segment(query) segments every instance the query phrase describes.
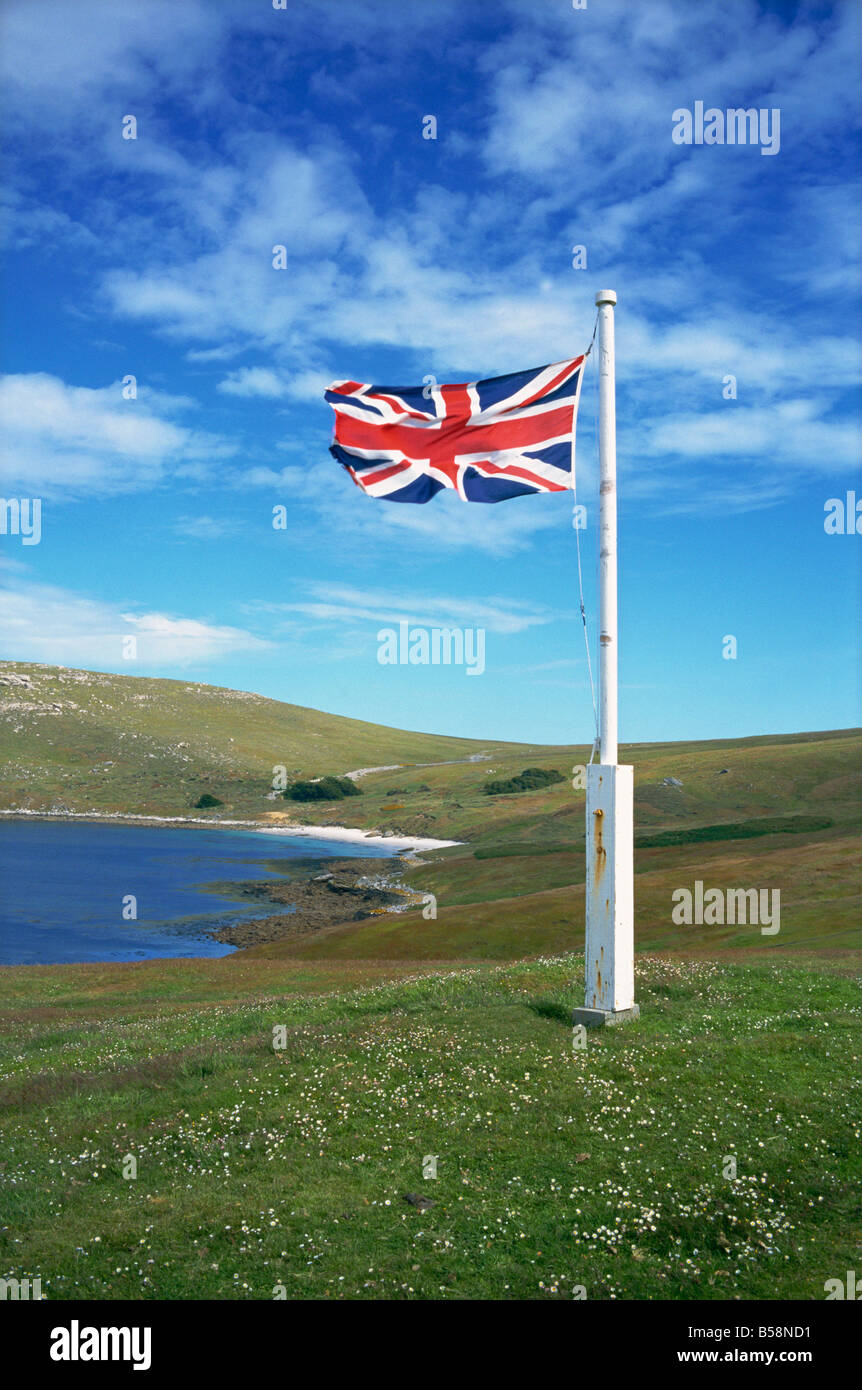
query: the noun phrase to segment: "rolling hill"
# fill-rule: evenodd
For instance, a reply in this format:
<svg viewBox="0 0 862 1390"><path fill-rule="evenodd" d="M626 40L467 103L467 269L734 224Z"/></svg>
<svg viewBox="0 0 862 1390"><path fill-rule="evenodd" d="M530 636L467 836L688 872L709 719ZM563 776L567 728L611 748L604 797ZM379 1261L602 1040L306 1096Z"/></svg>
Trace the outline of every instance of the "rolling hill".
<svg viewBox="0 0 862 1390"><path fill-rule="evenodd" d="M360 767L464 759L487 750L485 746L469 740L395 730L237 691L181 681L125 676L8 661L0 666L0 764L3 770L2 806L34 810L110 811L143 814L179 815L188 811L203 792L214 793L224 804L223 815L262 816L273 811L268 795L276 766L284 767L290 779L351 771Z"/></svg>
<svg viewBox="0 0 862 1390"><path fill-rule="evenodd" d="M0 666L0 809L136 814L342 825L464 842L435 853L408 874L414 887L437 896L438 916L429 922L417 911L327 929L320 934L253 949L272 955L364 959L508 959L580 947L583 933L583 793L572 791L570 771L589 756L586 748L486 742L391 729L219 687L10 662ZM849 948L862 941L862 732L850 730L686 743L623 746L620 757L634 764L638 945L642 948L812 945ZM781 933L768 941L745 927L678 927L670 920L671 893L698 880L718 885L772 887L781 891ZM280 764L292 779L378 768L361 777L363 795L332 803L296 804L272 797L272 770ZM488 796L484 785L516 776L528 766L560 771L565 780L536 790ZM211 813L192 809L204 791L224 803Z"/></svg>

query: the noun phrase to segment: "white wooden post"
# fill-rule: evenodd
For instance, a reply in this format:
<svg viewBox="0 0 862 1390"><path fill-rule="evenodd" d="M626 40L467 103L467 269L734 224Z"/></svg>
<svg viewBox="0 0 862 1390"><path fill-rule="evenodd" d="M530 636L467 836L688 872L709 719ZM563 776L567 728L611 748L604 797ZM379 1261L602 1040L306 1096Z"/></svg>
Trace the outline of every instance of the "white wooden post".
<svg viewBox="0 0 862 1390"><path fill-rule="evenodd" d="M633 886L633 768L618 765L617 532L614 308L618 298L613 290L601 290L596 296L598 311L599 405L599 624L600 763L588 766L586 786L586 983L584 1007L574 1010L574 1022L590 1026L620 1023L640 1014L634 999Z"/></svg>

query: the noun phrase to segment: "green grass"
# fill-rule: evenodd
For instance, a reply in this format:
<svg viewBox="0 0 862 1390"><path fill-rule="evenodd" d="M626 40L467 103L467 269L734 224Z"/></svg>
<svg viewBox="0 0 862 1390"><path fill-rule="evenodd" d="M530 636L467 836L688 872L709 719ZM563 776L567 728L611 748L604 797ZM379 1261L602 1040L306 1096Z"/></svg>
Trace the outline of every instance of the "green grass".
<svg viewBox="0 0 862 1390"><path fill-rule="evenodd" d="M398 974L396 967L240 958L4 971L2 1095L6 1109L0 1274L39 1277L47 1298L270 1299L277 1284L292 1298L567 1298L582 1284L589 1298L822 1298L824 1280L860 1266L862 1231L858 1194L860 1007L857 955L829 960L781 956L715 960L642 957L637 964L641 1022L589 1037L586 1051L573 1050L568 1011L580 994L580 957ZM408 1191L433 1198L435 1205L423 1214L403 1201ZM437 1180L422 1180L425 1155L437 1155ZM287 1047L273 1051L274 1024L286 1025ZM137 1158L137 1179L121 1176L127 1154Z"/></svg>
<svg viewBox="0 0 862 1390"><path fill-rule="evenodd" d="M782 949L857 948L862 944L862 855L856 830L837 827L807 834L772 834L738 842L711 842L635 850L635 943L638 950L712 949L730 947ZM535 853L477 857L466 847L446 851L405 876L412 887L437 898L437 917L428 921L419 909L332 927L317 935L254 949L278 958L350 960L506 960L583 948L585 854L580 848L543 850L541 843ZM678 926L672 920L673 892L680 887L692 888L698 879L708 887L767 887L781 891L780 934L763 938L755 926Z"/></svg>
<svg viewBox="0 0 862 1390"><path fill-rule="evenodd" d="M833 824L832 818L825 816L807 816L798 815L783 817L766 817L741 822L691 827L638 836L636 843L639 848L653 848L721 840L736 840L754 838L764 835L810 833L830 828Z"/></svg>
<svg viewBox="0 0 862 1390"><path fill-rule="evenodd" d="M478 849L473 852L473 857L478 860L507 858L514 857L532 857L537 855L583 853L585 847L581 845L564 844L546 844L536 845L529 843L493 846Z"/></svg>

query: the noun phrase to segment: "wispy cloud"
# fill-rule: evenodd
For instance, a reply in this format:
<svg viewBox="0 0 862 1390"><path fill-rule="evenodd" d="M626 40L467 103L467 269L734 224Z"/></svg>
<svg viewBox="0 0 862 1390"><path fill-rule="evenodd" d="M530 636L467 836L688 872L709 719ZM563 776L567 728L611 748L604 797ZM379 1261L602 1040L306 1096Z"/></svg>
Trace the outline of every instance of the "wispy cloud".
<svg viewBox="0 0 862 1390"><path fill-rule="evenodd" d="M503 634L516 634L554 621L560 615L538 609L535 605L502 598L397 593L354 588L348 585L318 583L308 586L312 597L307 601L285 603L257 602L250 611L277 614L295 614L329 623L391 625L404 621L438 627L472 626Z"/></svg>
<svg viewBox="0 0 862 1390"><path fill-rule="evenodd" d="M862 435L857 425L849 419L837 420L828 418L828 403L812 400L794 400L767 406L747 407L730 404L722 411L692 413L642 421L640 427L648 449L653 453L705 459L766 458L773 464L794 464L812 472L833 472L858 467L862 461Z"/></svg>
<svg viewBox="0 0 862 1390"><path fill-rule="evenodd" d="M276 468L264 464L234 474L233 487L269 491L272 504L286 506L290 532L318 536L322 525L329 534L349 537L351 546L396 547L403 551L416 544L431 552L471 552L506 557L528 550L539 534L568 529L572 507L571 494L520 498L507 505L466 505L452 491L440 493L425 506L406 506L373 499L358 490L346 472L327 453L324 440L313 446L290 446L309 456L309 463L292 463ZM591 467L585 462L583 478L588 479Z"/></svg>
<svg viewBox="0 0 862 1390"><path fill-rule="evenodd" d="M218 384L217 389L224 394L245 397L277 398L286 395L286 386L284 380L276 373L270 369L261 367L244 367L232 372Z"/></svg>
<svg viewBox="0 0 862 1390"><path fill-rule="evenodd" d="M208 515L178 517L173 524L174 531L179 535L195 540L216 541L226 536L238 534L242 529L240 521L229 518L215 518Z"/></svg>
<svg viewBox="0 0 862 1390"><path fill-rule="evenodd" d="M124 399L122 382L99 388L73 386L45 372L0 377L0 424L4 430L6 450L0 473L4 487L30 492L71 496L139 490L157 485L169 470L175 476L199 476L201 469L214 460L229 457L234 447L224 439L205 431L190 429L168 417L190 403L185 399L143 392L139 399Z"/></svg>
<svg viewBox="0 0 862 1390"><path fill-rule="evenodd" d="M262 653L271 643L240 628L156 612L137 612L58 587L31 582L22 576L0 590L0 624L6 649L15 659L90 666L136 674L145 668L192 668L229 659L237 654ZM124 658L130 636L135 639L134 659Z"/></svg>

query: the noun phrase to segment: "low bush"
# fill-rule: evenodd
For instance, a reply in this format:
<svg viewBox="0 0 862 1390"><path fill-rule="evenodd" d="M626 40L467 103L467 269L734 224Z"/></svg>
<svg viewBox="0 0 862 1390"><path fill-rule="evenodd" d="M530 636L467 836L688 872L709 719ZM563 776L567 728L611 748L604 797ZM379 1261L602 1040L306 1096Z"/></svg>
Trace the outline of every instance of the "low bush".
<svg viewBox="0 0 862 1390"><path fill-rule="evenodd" d="M321 801L335 801L351 796L362 795L362 790L351 778L327 776L316 780L296 781L282 793L285 799L304 802Z"/></svg>
<svg viewBox="0 0 862 1390"><path fill-rule="evenodd" d="M484 786L485 793L489 795L499 795L537 789L564 781L564 777L559 771L534 768L528 768L518 775L506 780L487 781Z"/></svg>

